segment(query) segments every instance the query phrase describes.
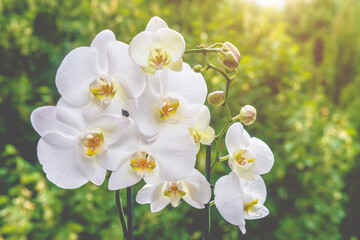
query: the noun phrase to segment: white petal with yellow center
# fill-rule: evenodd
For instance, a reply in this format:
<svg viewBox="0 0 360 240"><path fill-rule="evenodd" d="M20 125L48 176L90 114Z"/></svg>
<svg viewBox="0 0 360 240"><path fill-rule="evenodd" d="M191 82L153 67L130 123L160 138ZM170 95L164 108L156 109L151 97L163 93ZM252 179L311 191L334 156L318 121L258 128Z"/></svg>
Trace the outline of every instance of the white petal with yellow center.
<svg viewBox="0 0 360 240"><path fill-rule="evenodd" d="M122 135L128 124L128 120L120 116L105 116L89 121L83 118L81 109L66 107L65 101L59 101L60 106L54 107L50 106L39 108L34 110L31 116L31 121L34 127L42 137L39 142L38 147L38 157L49 180L58 186L64 188L76 188L90 181L99 186L105 180L106 170L103 166L103 157L106 156L106 150L112 148L111 144L117 141Z"/></svg>
<svg viewBox="0 0 360 240"><path fill-rule="evenodd" d="M239 177L245 180L250 181L254 181L258 179L259 175L266 173L272 168L274 161L274 157L269 147L262 141L254 137L250 138L249 134L244 130L241 123L235 123L231 125L226 134L225 141L227 149L229 153L229 164L233 171L237 173Z"/></svg>
<svg viewBox="0 0 360 240"><path fill-rule="evenodd" d="M138 192L136 199L137 203L143 204L150 203L152 212L159 211L165 207L169 202L173 207L177 207L180 203L183 198L187 203L196 208L204 208L204 204L208 203L210 199L211 195L211 190L209 184L201 173L195 169L193 169L190 175L186 178L180 181L167 181L161 180L154 184L148 184Z"/></svg>
<svg viewBox="0 0 360 240"><path fill-rule="evenodd" d="M185 41L181 34L168 28L165 22L158 18L152 18L150 21L145 31L140 33L134 37L129 45L129 54L133 61L141 66L146 73L153 74L158 70L170 67L178 72L182 66L179 61L182 62L181 58L185 50Z"/></svg>

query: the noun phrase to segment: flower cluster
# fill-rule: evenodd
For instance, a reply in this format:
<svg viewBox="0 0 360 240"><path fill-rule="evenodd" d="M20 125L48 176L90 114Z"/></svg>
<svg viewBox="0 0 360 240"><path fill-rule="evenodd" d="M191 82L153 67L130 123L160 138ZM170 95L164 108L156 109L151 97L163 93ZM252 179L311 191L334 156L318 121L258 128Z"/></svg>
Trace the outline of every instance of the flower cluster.
<svg viewBox="0 0 360 240"><path fill-rule="evenodd" d="M35 109L30 117L33 126L40 136L37 151L39 160L48 179L61 188L72 189L80 187L89 181L100 186L105 180L107 171L112 171L107 185L110 190L118 190L132 186L143 179L147 184L137 193L136 201L141 204L150 204L152 213L159 211L169 204L176 208L182 199L194 208L202 208L209 203L211 196L210 184L200 172L195 169L196 157L201 144L210 145L215 139L217 147L222 136L226 131L225 142L229 154L226 158L231 169L231 174L221 177L216 183L214 189L214 203L221 214L228 222L239 226L240 230L245 234L245 219L255 219L265 217L269 212L264 204L266 197L266 187L260 175L267 173L272 168L274 157L269 147L262 141L249 135L243 128L241 122L248 126L256 120L256 109L249 105L244 106L236 117L232 118L227 103L229 86L237 74L237 67L241 58L239 51L231 43L215 44L209 48L201 47L192 51L206 55L206 51L218 53L222 66L222 70L211 64L207 58L207 68L198 65L193 69L182 60L185 50L185 41L181 34L169 28L165 22L158 17L152 17L144 31L135 36L129 45L116 40L114 33L109 30L104 30L97 35L89 47L79 47L71 51L63 60L56 74L55 83L61 97L56 106L46 106ZM226 92L218 91L207 94L207 86L201 72L211 68L221 72L227 81ZM211 106L226 106L228 122L216 137L214 129L210 125L210 113L208 107L204 105L206 98Z"/></svg>
<svg viewBox="0 0 360 240"><path fill-rule="evenodd" d="M268 209L263 205L266 198L266 189L264 181L260 176L270 171L274 162L274 157L269 147L261 140L254 137L250 137L246 130L244 130L241 123L233 123L226 133L225 142L228 152L229 165L232 171L229 175L221 177L216 183L214 191L215 197L215 205L225 220L239 227L244 235L246 231L245 226L245 219L249 220L263 218L269 214Z"/></svg>
<svg viewBox="0 0 360 240"><path fill-rule="evenodd" d="M107 170L112 172L109 181L109 190L117 190L131 186L144 179L147 184L138 194L136 199L140 203L151 203L151 211L159 211L169 203L176 208L181 198L195 208L203 208L205 203L209 202L211 194L210 186L204 177L194 168L200 144L210 144L214 137L214 130L209 126L210 118L209 110L204 104L207 94L207 86L202 75L193 71L182 59L185 49L185 42L181 34L168 28L167 24L160 18L154 17L149 22L145 30L134 37L129 45L116 40L114 33L106 29L97 35L89 47L79 47L73 50L65 57L57 71L55 82L61 97L56 106L46 106L35 109L30 118L35 129L41 136L37 151L39 160L49 180L61 188L73 189L81 186L89 181L99 186L104 182ZM123 116L126 110L128 116Z"/></svg>

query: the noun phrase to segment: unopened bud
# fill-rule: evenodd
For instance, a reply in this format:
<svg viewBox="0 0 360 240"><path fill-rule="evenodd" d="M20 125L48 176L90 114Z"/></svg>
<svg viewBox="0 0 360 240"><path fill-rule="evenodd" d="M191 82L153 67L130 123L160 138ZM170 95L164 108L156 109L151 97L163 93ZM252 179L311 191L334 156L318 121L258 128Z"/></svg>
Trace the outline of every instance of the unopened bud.
<svg viewBox="0 0 360 240"><path fill-rule="evenodd" d="M201 72L202 68L202 66L201 65L197 65L193 67L193 71L198 73Z"/></svg>
<svg viewBox="0 0 360 240"><path fill-rule="evenodd" d="M211 93L210 93L207 98L208 103L213 106L221 106L225 101L225 96L223 91L216 91Z"/></svg>
<svg viewBox="0 0 360 240"><path fill-rule="evenodd" d="M255 108L253 106L249 105L245 105L245 106L241 108L239 117L239 121L244 124L247 125L249 125L255 122L257 113Z"/></svg>
<svg viewBox="0 0 360 240"><path fill-rule="evenodd" d="M223 45L223 49L228 51L226 53L226 54L221 56L220 58L223 64L226 68L232 69L236 69L241 59L241 57L240 53L236 47L232 44L229 42L225 42Z"/></svg>

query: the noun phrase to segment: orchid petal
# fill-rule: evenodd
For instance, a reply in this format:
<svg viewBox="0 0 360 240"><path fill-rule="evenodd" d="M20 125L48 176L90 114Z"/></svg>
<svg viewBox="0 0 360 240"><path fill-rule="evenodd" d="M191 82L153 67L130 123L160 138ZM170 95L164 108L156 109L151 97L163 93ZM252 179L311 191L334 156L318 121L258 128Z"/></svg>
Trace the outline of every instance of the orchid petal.
<svg viewBox="0 0 360 240"><path fill-rule="evenodd" d="M72 127L57 119L57 113L58 109L56 107L52 106L43 106L45 107L40 107L34 110L31 115L31 122L34 128L39 134L41 136L49 132L56 131L63 133L65 135L73 136L77 134L78 132L77 128Z"/></svg>
<svg viewBox="0 0 360 240"><path fill-rule="evenodd" d="M200 73L195 73L187 63L183 63L183 70L180 72L168 71L168 75L161 75L161 81L163 94L165 92L174 92L180 95L185 99L188 104L199 104L203 105L205 101L207 94L207 86L205 81L203 77Z"/></svg>
<svg viewBox="0 0 360 240"><path fill-rule="evenodd" d="M260 177L255 181L251 182L245 181L240 179L240 180L243 184L245 193L246 191L254 193L259 197L259 201L262 205L265 202L267 193L266 188L266 186L264 180Z"/></svg>
<svg viewBox="0 0 360 240"><path fill-rule="evenodd" d="M77 145L73 143L73 147L63 147L52 144L42 139L40 139L38 143L37 152L40 163L43 165L43 169L46 174L47 178L52 182L59 187L67 189L74 189L79 187L83 185L89 181L79 168L76 163L77 159L82 157L79 151L76 151Z"/></svg>
<svg viewBox="0 0 360 240"><path fill-rule="evenodd" d="M167 184L163 182L159 182L158 184L152 185L146 184L143 188L139 190L137 195L136 197L136 201L141 204L151 203L151 211L153 212L157 212L163 209L167 205L171 202L170 198L166 197L163 193L165 189L164 188Z"/></svg>
<svg viewBox="0 0 360 240"><path fill-rule="evenodd" d="M182 181L185 183L186 187L186 195L182 197L187 203L196 208L204 208L204 204L208 203L210 199L211 195L211 191L210 186L208 182L204 176L197 170L195 169L194 168L190 176L184 180Z"/></svg>
<svg viewBox="0 0 360 240"><path fill-rule="evenodd" d="M94 48L98 51L98 55L99 63L100 67L103 72L106 72L108 68L108 60L107 55L108 49L108 45L110 42L117 41L113 32L109 30L103 30L95 37L90 46L90 47Z"/></svg>
<svg viewBox="0 0 360 240"><path fill-rule="evenodd" d="M156 100L156 97L148 86L147 86L143 94L139 99L139 106L137 110L129 113L129 116L134 119L140 131L144 134L148 136L152 136L158 133L158 129L155 121L154 114L154 108Z"/></svg>
<svg viewBox="0 0 360 240"><path fill-rule="evenodd" d="M210 120L210 112L207 106L203 105L198 113L195 115L194 120L195 125L194 128L199 129L202 131L206 131L204 130L209 126Z"/></svg>
<svg viewBox="0 0 360 240"><path fill-rule="evenodd" d="M145 86L145 76L143 72L140 67L131 60L128 53L129 46L121 41L116 41L109 44L109 49L108 53L109 59L109 68L108 73L113 77L114 77L124 90L127 97L130 98L136 98L140 96L144 90Z"/></svg>
<svg viewBox="0 0 360 240"><path fill-rule="evenodd" d="M171 29L165 28L161 28L156 31L156 35L158 42L159 40L160 45L164 46L169 53L171 57L171 62L176 62L183 56L185 49L185 41L182 35L179 33Z"/></svg>
<svg viewBox="0 0 360 240"><path fill-rule="evenodd" d="M131 121L126 131L119 140L112 145L108 148L106 156L107 160L107 169L113 171L117 171L121 165L125 163L130 166L130 159L131 155L132 155L140 150L140 146L139 146L138 142L141 137L140 133L137 130L133 121Z"/></svg>
<svg viewBox="0 0 360 240"><path fill-rule="evenodd" d="M220 213L224 218L225 220L234 225L238 225L240 227L244 229L245 223L244 214L244 210L243 195L239 180L237 176L233 173L230 173L229 175L221 177L215 184L214 192L215 196L215 204Z"/></svg>
<svg viewBox="0 0 360 240"><path fill-rule="evenodd" d="M46 132L42 137L43 140L55 146L64 147L69 147L74 144L74 143L77 139L74 137L70 136L66 136L61 133L57 132Z"/></svg>
<svg viewBox="0 0 360 240"><path fill-rule="evenodd" d="M151 210L152 212L156 212L160 211L164 208L171 202L170 198L166 197L164 194L166 183L159 183L155 185L154 186L154 190L152 198L151 206Z"/></svg>
<svg viewBox="0 0 360 240"><path fill-rule="evenodd" d="M80 47L71 51L63 60L60 66L57 71L55 81L57 87L59 92L65 100L75 106L82 106L88 103L91 93L89 89L90 83L96 79L96 78L101 72L98 60L98 53L96 49L88 47Z"/></svg>
<svg viewBox="0 0 360 240"><path fill-rule="evenodd" d="M269 213L269 211L264 205L260 204L259 209L257 211L258 215L253 215L245 214L245 219L250 220L260 219L266 217Z"/></svg>
<svg viewBox="0 0 360 240"><path fill-rule="evenodd" d="M153 38L154 32L144 31L142 32L141 32L133 38L129 45L129 50L128 48L130 58L136 63L141 66L148 66L149 64L149 55L150 51L153 46Z"/></svg>
<svg viewBox="0 0 360 240"><path fill-rule="evenodd" d="M155 31L161 28L168 28L168 26L165 21L160 18L161 17L155 16L151 18L148 23L146 27L145 31Z"/></svg>
<svg viewBox="0 0 360 240"><path fill-rule="evenodd" d="M182 71L183 65L183 59L181 58L175 62L173 62L169 63L168 68L173 71L178 72Z"/></svg>
<svg viewBox="0 0 360 240"><path fill-rule="evenodd" d="M117 171L113 172L112 173L109 179L109 181L108 186L110 190L116 190L121 189L132 186L133 185L139 182L142 178L137 175L135 171L131 168L130 163L129 161L125 161L120 167Z"/></svg>
<svg viewBox="0 0 360 240"><path fill-rule="evenodd" d="M98 159L95 157L89 157L82 155L82 157L78 158L76 162L79 168L82 172L90 181L96 185L101 185L105 179L106 173L106 169L100 164ZM76 151L81 154L80 149Z"/></svg>
<svg viewBox="0 0 360 240"><path fill-rule="evenodd" d="M253 164L252 167L252 171L257 174L261 175L266 173L270 171L274 163L274 158L273 154L271 150L266 143L259 139L254 137L252 137L250 141L250 144L249 149L255 153L256 155L256 159Z"/></svg>
<svg viewBox="0 0 360 240"><path fill-rule="evenodd" d="M209 126L209 128L208 126L202 134L202 137L200 141L202 144L209 145L212 143L215 137L215 133L214 129Z"/></svg>
<svg viewBox="0 0 360 240"><path fill-rule="evenodd" d="M194 146L194 141L186 128L181 126L170 126L165 129L164 128L159 137L149 148L151 152L150 153L155 159L159 163L160 177L163 179L169 181L174 181L181 180L187 177L191 172L195 165L196 157L196 152Z"/></svg>
<svg viewBox="0 0 360 240"><path fill-rule="evenodd" d="M232 124L227 131L225 139L225 143L228 151L230 155L234 153L234 151L238 149L240 146L247 147L249 146L250 138L247 132L243 128L242 124L238 122L233 124Z"/></svg>

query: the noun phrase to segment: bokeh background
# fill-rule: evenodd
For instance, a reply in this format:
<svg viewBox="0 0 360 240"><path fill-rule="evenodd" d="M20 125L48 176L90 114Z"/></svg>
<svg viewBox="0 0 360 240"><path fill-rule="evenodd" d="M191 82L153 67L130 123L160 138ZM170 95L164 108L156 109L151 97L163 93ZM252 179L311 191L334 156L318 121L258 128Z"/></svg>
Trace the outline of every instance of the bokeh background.
<svg viewBox="0 0 360 240"><path fill-rule="evenodd" d="M271 214L263 220L247 221L247 234L240 239L360 239L360 163L359 158L360 96L360 0L327 0L289 1L280 7L265 7L250 1L236 0L159 0L155 1L135 0L0 0L0 239L20 240L29 239L122 239L122 233L114 202L114 192L107 190L107 180L100 188L90 183L76 190L62 190L47 180L36 155L36 145L39 138L29 122L30 113L37 107L56 104L59 98L54 81L56 71L65 55L76 46L89 45L96 34L104 29L111 29L122 42L129 43L136 34L144 29L149 19L156 15L161 17L174 29L183 34L188 48L194 48L201 43L208 45L217 42L229 41L238 47L242 55L238 78L232 85L230 92L230 110L236 115L242 105L251 104L257 108L258 116L256 123L246 128L250 134L264 140L274 152L275 164L271 172L263 176L268 188L267 206ZM135 239L201 239L203 212L183 203L175 210L170 206L156 214L150 212L149 205L135 205L134 214ZM214 206L211 211L211 239L239 239L239 228L224 221ZM225 82L220 75L210 71L204 74L210 91L224 89ZM223 110L211 108L213 128L219 131L225 119ZM212 175L211 183L230 171L225 163L218 163ZM184 60L193 66L204 61L202 56L185 56ZM198 157L198 168L204 173L204 151ZM135 193L143 184L135 186ZM227 154L222 144L222 155Z"/></svg>

